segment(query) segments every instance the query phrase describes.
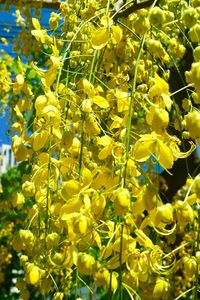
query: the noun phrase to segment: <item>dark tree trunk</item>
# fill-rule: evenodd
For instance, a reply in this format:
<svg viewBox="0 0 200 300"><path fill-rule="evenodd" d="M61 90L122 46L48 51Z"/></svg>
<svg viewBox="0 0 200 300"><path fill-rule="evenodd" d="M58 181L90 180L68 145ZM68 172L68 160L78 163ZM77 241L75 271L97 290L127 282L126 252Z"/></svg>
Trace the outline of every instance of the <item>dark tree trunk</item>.
<svg viewBox="0 0 200 300"><path fill-rule="evenodd" d="M164 192L164 191L161 192L161 196L164 202L169 201L171 202L173 197L176 193L186 182L188 175L195 176L199 171L199 160L197 155L197 151L194 151L188 158L184 159L178 159L174 164L171 170L169 170L172 176L165 171L162 174L165 180L168 187L168 190ZM187 48L184 56L180 63L175 67L170 68L170 76L169 81L170 93L173 93L187 85L185 78L185 71L189 71L191 69L191 65L193 61L193 54L191 48ZM182 110L182 103L183 99L188 98L187 90L183 88L183 90L174 95L174 99L180 110ZM172 126L169 129L170 134L173 134L179 137L182 141L182 145L181 150L186 152L190 147L188 140L183 140L180 132L176 131Z"/></svg>

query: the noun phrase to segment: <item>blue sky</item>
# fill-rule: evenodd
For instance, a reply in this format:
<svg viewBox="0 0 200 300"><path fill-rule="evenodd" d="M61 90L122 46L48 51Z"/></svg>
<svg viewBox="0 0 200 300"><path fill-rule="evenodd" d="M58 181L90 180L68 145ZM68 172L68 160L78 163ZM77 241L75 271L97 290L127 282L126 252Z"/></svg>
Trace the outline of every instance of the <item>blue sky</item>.
<svg viewBox="0 0 200 300"><path fill-rule="evenodd" d="M6 133L9 128L8 125L8 120L7 122L8 118L5 116L7 115L2 115L4 116L0 116L0 145L3 144L10 144L11 142L11 141L7 134Z"/></svg>
<svg viewBox="0 0 200 300"><path fill-rule="evenodd" d="M0 10L0 38L4 37L8 40L9 44L10 45L5 45L0 41L0 50L4 50L10 55L14 57L15 57L15 53L13 53L12 48L12 43L13 39L17 34L20 30L20 27L17 27L15 22L16 20L15 14L15 10L14 6L11 6L11 11L9 12L5 12L7 11ZM11 143L11 139L6 135L7 130L9 129L8 122L8 117L6 113L4 115L0 115L0 145L4 143L5 144L9 144ZM48 21L51 10L49 9L42 9L41 24L43 27L47 28L48 26Z"/></svg>

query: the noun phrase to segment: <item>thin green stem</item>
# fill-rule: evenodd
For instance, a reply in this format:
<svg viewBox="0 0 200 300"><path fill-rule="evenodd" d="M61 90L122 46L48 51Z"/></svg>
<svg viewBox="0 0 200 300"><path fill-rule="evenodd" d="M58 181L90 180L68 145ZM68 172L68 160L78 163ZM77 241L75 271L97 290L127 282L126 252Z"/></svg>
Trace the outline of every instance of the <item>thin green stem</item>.
<svg viewBox="0 0 200 300"><path fill-rule="evenodd" d="M80 182L82 178L82 174L83 158L83 149L84 145L85 131L85 125L86 113L84 112L82 112L82 118L81 135L81 139L80 143L81 143L80 147L79 162L79 180ZM95 61L96 63L97 54L97 50L95 50L94 53L89 76L89 82L93 82L95 77L96 66Z"/></svg>
<svg viewBox="0 0 200 300"><path fill-rule="evenodd" d="M127 124L126 131L125 141L126 155L128 156L130 144L131 123L132 116L134 109L134 99L136 88L137 77L139 62L142 52L145 40L146 35L144 35L141 41L140 46L136 60L136 62L134 74L132 88L131 95L131 99L129 109Z"/></svg>
<svg viewBox="0 0 200 300"><path fill-rule="evenodd" d="M119 299L122 300L123 298L123 292L122 277L122 261L123 245L123 232L124 224L121 224L121 228L120 241L120 263L119 278Z"/></svg>
<svg viewBox="0 0 200 300"><path fill-rule="evenodd" d="M121 185L122 187L125 186L126 170L129 153L130 144L131 128L131 122L134 109L134 99L136 88L137 77L139 62L142 52L144 45L146 34L142 37L140 44L139 50L137 55L135 67L133 80L131 92L131 96L129 108L128 117L127 121L125 138L124 142L125 148L125 163L123 167L123 171L121 173Z"/></svg>
<svg viewBox="0 0 200 300"><path fill-rule="evenodd" d="M82 28L90 22L104 13L105 12L99 12L101 13L94 15L96 16L93 16L86 21L81 23L79 26L78 30L76 32L70 42L69 42L64 54L58 74L56 82L56 87L55 91L56 95L58 92L58 88L62 72L65 60L67 59L68 53L70 49L72 44L75 40Z"/></svg>
<svg viewBox="0 0 200 300"><path fill-rule="evenodd" d="M78 296L78 285L79 279L78 270L76 267L75 274L75 300Z"/></svg>
<svg viewBox="0 0 200 300"><path fill-rule="evenodd" d="M122 10L128 5L133 3L133 0L130 1L126 3L121 6L120 7L112 16L113 19L121 10Z"/></svg>
<svg viewBox="0 0 200 300"><path fill-rule="evenodd" d="M85 121L86 113L84 112L82 112L82 119L81 134L80 148L79 161L79 181L81 181L82 177L82 173L83 159L83 155L84 139L85 135L84 131L85 131L84 129L85 125Z"/></svg>
<svg viewBox="0 0 200 300"><path fill-rule="evenodd" d="M94 77L96 66L95 68L95 64L97 56L97 50L95 50L93 56L91 67L90 73L89 76L89 82L91 82L91 84L94 80L95 76Z"/></svg>
<svg viewBox="0 0 200 300"><path fill-rule="evenodd" d="M197 262L197 266L195 276L195 283L194 296L194 300L198 300L198 294L199 282L200 284L199 279L199 271L200 267L198 261ZM197 233L197 237L195 245L195 255L200 249L200 244L199 246L200 238L200 211L198 208L198 216Z"/></svg>
<svg viewBox="0 0 200 300"><path fill-rule="evenodd" d="M183 296L185 300L185 297L184 296L193 290L194 290L195 287L193 287L187 290L177 297L176 296L175 300L181 299Z"/></svg>
<svg viewBox="0 0 200 300"><path fill-rule="evenodd" d="M65 121L67 119L68 111L70 107L70 103L66 98L65 96L64 105L64 112L63 114L65 119L63 120ZM67 72L66 81L66 86L68 86L69 80L69 64L67 67L66 74ZM63 125L62 132L62 136L63 136L65 128ZM59 154L59 159L61 159L61 150Z"/></svg>
<svg viewBox="0 0 200 300"><path fill-rule="evenodd" d="M110 6L110 0L108 0L106 10L106 15L108 15Z"/></svg>
<svg viewBox="0 0 200 300"><path fill-rule="evenodd" d="M117 24L118 23L128 30L131 34L132 34L140 41L141 40L139 36L125 24L119 20L117 20Z"/></svg>
<svg viewBox="0 0 200 300"><path fill-rule="evenodd" d="M112 295L112 271L111 269L110 279L108 293L108 295ZM107 245L112 242L113 239L113 243L115 241L115 237L117 224L115 221L114 226L114 233L110 240L109 241Z"/></svg>
<svg viewBox="0 0 200 300"><path fill-rule="evenodd" d="M50 188L51 171L51 156L49 152L48 163L48 172L47 185L47 189L46 204L46 208L45 225L45 236L47 236L49 228L49 204ZM49 146L49 150L51 149L52 143L52 125L50 131Z"/></svg>

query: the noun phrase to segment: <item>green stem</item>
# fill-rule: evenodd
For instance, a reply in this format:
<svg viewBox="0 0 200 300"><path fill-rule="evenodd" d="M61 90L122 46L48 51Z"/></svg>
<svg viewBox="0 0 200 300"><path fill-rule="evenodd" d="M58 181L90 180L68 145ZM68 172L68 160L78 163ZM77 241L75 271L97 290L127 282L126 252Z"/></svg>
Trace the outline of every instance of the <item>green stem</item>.
<svg viewBox="0 0 200 300"><path fill-rule="evenodd" d="M137 76L138 70L139 62L142 52L142 51L144 44L146 35L144 35L141 41L140 46L136 60L136 64L134 72L133 82L132 86L131 99L129 109L127 124L125 140L126 157L127 159L129 151L130 143L131 124L131 123L133 111L134 111L134 97L136 89Z"/></svg>
<svg viewBox="0 0 200 300"><path fill-rule="evenodd" d="M110 5L110 0L108 0L106 9L106 13L108 16Z"/></svg>
<svg viewBox="0 0 200 300"><path fill-rule="evenodd" d="M81 134L81 139L80 143L81 143L80 147L79 162L79 180L80 182L82 178L82 174L83 158L83 150L84 142L85 132L84 134L85 121L86 113L84 112L82 112L82 119Z"/></svg>
<svg viewBox="0 0 200 300"><path fill-rule="evenodd" d="M126 130L125 138L124 142L125 148L125 163L121 172L121 186L123 187L125 186L126 170L129 153L130 144L131 126L132 115L134 110L134 98L136 89L137 77L139 62L142 52L144 45L146 34L142 37L138 53L136 60L136 64L135 67L133 80L131 92L131 98L129 108L127 123Z"/></svg>
<svg viewBox="0 0 200 300"><path fill-rule="evenodd" d="M83 149L84 145L85 131L85 127L86 113L84 112L82 112L82 118L81 135L81 141L79 159L79 180L80 182L82 178L82 174L83 158ZM97 64L95 65L97 54L97 50L95 50L94 53L92 62L89 77L89 82L93 82L95 77L95 73L97 65Z"/></svg>
<svg viewBox="0 0 200 300"><path fill-rule="evenodd" d="M48 172L47 187L47 191L46 204L46 208L45 225L45 236L47 236L49 228L49 201L50 187L51 171L51 158L50 151L52 144L52 125L50 131L49 146L49 150L48 167Z"/></svg>
<svg viewBox="0 0 200 300"><path fill-rule="evenodd" d="M68 102L66 98L65 97L64 106L64 110L63 115L66 121L68 113L70 106L69 100ZM68 86L69 80L69 64L67 67L66 73L67 71L66 82L66 86ZM65 128L63 125L62 130L62 136L63 136ZM60 160L62 156L61 155L61 149L60 147L59 160Z"/></svg>
<svg viewBox="0 0 200 300"><path fill-rule="evenodd" d="M110 279L108 293L109 296L112 296L112 287L111 289L112 285L112 271L111 269ZM115 233L117 232L116 231L117 224L115 220L114 225L114 232ZM115 234L114 234L114 235L113 234L112 240L113 238L113 244L115 240ZM111 240L110 241L111 243ZM112 298L113 300L113 297Z"/></svg>
<svg viewBox="0 0 200 300"><path fill-rule="evenodd" d="M193 287L187 290L177 297L176 296L175 300L182 299L180 298L184 297L185 300L186 298L184 296L188 293L192 291L195 287Z"/></svg>
<svg viewBox="0 0 200 300"><path fill-rule="evenodd" d="M197 262L197 266L195 276L195 283L194 296L194 300L198 300L198 292L199 282L200 284L199 279L199 266L200 268L198 261ZM197 231L197 238L195 246L195 255L200 249L200 244L199 246L200 236L200 211L198 208L198 221L197 228L198 226Z"/></svg>
<svg viewBox="0 0 200 300"><path fill-rule="evenodd" d="M97 69L97 64L95 65L96 60L97 56L97 52L98 53L96 49L94 52L94 53L92 61L91 68L89 76L89 82L93 83L95 77L96 67Z"/></svg>
<svg viewBox="0 0 200 300"><path fill-rule="evenodd" d="M78 30L76 32L73 37L69 42L64 54L61 65L59 69L59 70L56 82L56 87L55 91L56 95L58 93L58 89L61 76L64 65L64 63L67 58L68 52L70 49L78 34L84 26L88 24L88 23L96 18L97 18L101 15L105 13L103 12L99 12L101 13L94 15L96 16L93 16L86 21L81 23L79 26Z"/></svg>
<svg viewBox="0 0 200 300"><path fill-rule="evenodd" d="M75 300L78 296L78 276L79 278L78 273L78 269L76 269L75 272Z"/></svg>
<svg viewBox="0 0 200 300"><path fill-rule="evenodd" d="M119 299L122 300L123 298L123 293L122 278L122 252L123 248L122 250L123 244L123 230L124 224L122 224L121 227L120 243L120 264L119 279Z"/></svg>

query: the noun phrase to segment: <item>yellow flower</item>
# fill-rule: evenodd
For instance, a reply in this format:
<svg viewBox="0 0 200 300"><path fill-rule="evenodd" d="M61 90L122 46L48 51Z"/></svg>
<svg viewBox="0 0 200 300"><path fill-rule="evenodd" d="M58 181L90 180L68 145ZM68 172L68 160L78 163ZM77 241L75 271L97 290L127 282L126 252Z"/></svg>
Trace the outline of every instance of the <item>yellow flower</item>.
<svg viewBox="0 0 200 300"><path fill-rule="evenodd" d="M141 137L135 144L133 148L133 153L135 160L139 162L143 162L147 161L150 157L152 155L153 155L164 169L168 169L172 168L174 161L173 153L169 147L162 141L160 136L155 134L153 131L152 134L147 134L141 135Z"/></svg>
<svg viewBox="0 0 200 300"><path fill-rule="evenodd" d="M63 199L67 200L71 198L79 193L81 188L80 185L81 184L77 181L72 179L72 180L67 181L62 183L61 190L61 195L63 198Z"/></svg>
<svg viewBox="0 0 200 300"><path fill-rule="evenodd" d="M38 151L43 148L47 144L49 136L49 131L47 130L41 130L43 131L33 133L31 137L32 145L33 152L34 151Z"/></svg>
<svg viewBox="0 0 200 300"><path fill-rule="evenodd" d="M31 263L27 263L27 265L25 271L26 281L31 284L33 285L37 285L39 282L41 277L40 270L38 267Z"/></svg>
<svg viewBox="0 0 200 300"><path fill-rule="evenodd" d="M166 297L166 295L167 295L169 291L169 286L170 288L169 284L164 278L160 277L158 279L157 277L153 290L153 297L156 299L161 299L162 297Z"/></svg>
<svg viewBox="0 0 200 300"><path fill-rule="evenodd" d="M175 203L175 209L177 217L177 220L180 227L180 230L183 231L186 225L190 223L191 224L193 223L194 219L194 212L192 208L187 201L183 201L179 200Z"/></svg>
<svg viewBox="0 0 200 300"><path fill-rule="evenodd" d="M191 277L193 277L195 274L197 267L197 263L196 258L192 256L193 257L188 256L184 256L182 260L183 262L184 269L183 270L186 275L186 276Z"/></svg>
<svg viewBox="0 0 200 300"><path fill-rule="evenodd" d="M136 240L140 245L145 247L146 248L154 249L155 247L153 243L149 237L141 230L140 229L136 229L135 231L136 237L137 235Z"/></svg>
<svg viewBox="0 0 200 300"><path fill-rule="evenodd" d="M129 211L130 207L130 194L128 190L129 189L123 188L118 188L114 195L114 200L113 198L115 212L117 215L121 215Z"/></svg>
<svg viewBox="0 0 200 300"><path fill-rule="evenodd" d="M25 146L25 143L22 138L16 135L12 138L12 149L14 153L16 161L20 161L24 160L29 157L30 153L29 149Z"/></svg>
<svg viewBox="0 0 200 300"><path fill-rule="evenodd" d="M19 208L23 206L24 202L25 202L24 197L22 193L17 192L13 194L12 197L12 202L14 206L19 207Z"/></svg>
<svg viewBox="0 0 200 300"><path fill-rule="evenodd" d="M103 286L104 288L104 289L108 290L109 288L110 287L112 291L114 291L116 290L118 286L118 282L117 280L118 274L116 272L112 272L112 277L108 270L109 269L104 268L100 268L97 272L96 270L93 275L94 279L95 282L97 286Z"/></svg>
<svg viewBox="0 0 200 300"><path fill-rule="evenodd" d="M169 112L171 109L172 101L170 98L169 87L168 83L156 74L154 80L154 84L149 90L148 94L151 99L155 100L155 102L159 104L161 98L163 102L163 105L161 102L161 107L164 105L167 109Z"/></svg>
<svg viewBox="0 0 200 300"><path fill-rule="evenodd" d="M103 25L103 27L98 29L94 31L92 35L91 42L93 48L99 50L103 48L104 48L111 40L114 45L118 44L121 40L123 35L123 32L120 26L113 25L113 19L107 16L103 16L101 19L101 25Z"/></svg>
<svg viewBox="0 0 200 300"><path fill-rule="evenodd" d="M155 226L161 222L167 224L171 224L173 221L173 206L169 203L166 204L158 207L157 206L156 212L157 210L155 220Z"/></svg>
<svg viewBox="0 0 200 300"><path fill-rule="evenodd" d="M88 254L79 252L77 256L77 265L78 271L82 274L87 275L91 275L93 271L95 263L95 261L94 257Z"/></svg>
<svg viewBox="0 0 200 300"><path fill-rule="evenodd" d="M103 28L105 27L101 28L100 28L96 30L95 30L92 36L91 43L93 48L99 50L103 48L107 45L110 40L110 33L107 28Z"/></svg>
<svg viewBox="0 0 200 300"><path fill-rule="evenodd" d="M147 123L150 125L152 125L153 130L157 133L160 134L167 128L169 121L169 115L167 111L163 109L156 106L151 106L151 107L146 116Z"/></svg>

